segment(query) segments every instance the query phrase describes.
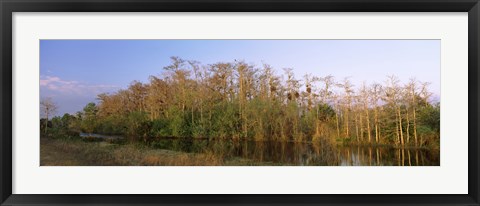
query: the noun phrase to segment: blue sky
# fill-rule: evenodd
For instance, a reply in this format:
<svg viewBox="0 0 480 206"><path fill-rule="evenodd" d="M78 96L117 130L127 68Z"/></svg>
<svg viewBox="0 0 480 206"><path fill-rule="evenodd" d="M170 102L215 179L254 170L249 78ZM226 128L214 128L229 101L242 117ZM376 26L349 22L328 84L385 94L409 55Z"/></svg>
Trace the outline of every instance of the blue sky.
<svg viewBox="0 0 480 206"><path fill-rule="evenodd" d="M200 61L203 65L223 61L243 60L261 66L263 62L272 65L279 75L283 73L282 68L293 68L297 78L302 78L304 74L310 73L318 76L333 75L338 81L348 76L355 85L360 85L362 81L383 83L388 75L396 74L404 84L412 77L423 82L431 82L430 89L434 94L434 98L439 100L440 92L440 40L40 40L40 98L51 97L59 106L57 115L79 111L89 102L95 102L98 94L104 92L113 92L126 87L134 80L147 82L149 75L161 75L163 67L169 65L171 56L178 56L184 59Z"/></svg>

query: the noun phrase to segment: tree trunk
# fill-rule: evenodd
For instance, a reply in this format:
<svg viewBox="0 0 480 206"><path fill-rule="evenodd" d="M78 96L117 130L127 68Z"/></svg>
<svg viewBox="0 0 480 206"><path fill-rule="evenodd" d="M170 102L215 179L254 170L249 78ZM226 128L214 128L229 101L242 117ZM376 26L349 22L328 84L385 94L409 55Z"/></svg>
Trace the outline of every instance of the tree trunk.
<svg viewBox="0 0 480 206"><path fill-rule="evenodd" d="M357 113L355 113L354 120L355 125L356 135L357 143L359 140L359 133L358 124L357 115L358 117Z"/></svg>
<svg viewBox="0 0 480 206"><path fill-rule="evenodd" d="M368 107L365 109L366 113L366 117L367 129L368 141L370 144L371 140L371 134L370 121Z"/></svg>
<svg viewBox="0 0 480 206"><path fill-rule="evenodd" d="M360 137L363 142L364 140L364 133L363 120L362 115L363 114L359 113L359 117L360 123L359 121L360 127Z"/></svg>
<svg viewBox="0 0 480 206"><path fill-rule="evenodd" d="M407 125L406 130L407 140L407 144L409 144L410 140L410 136L409 132L410 128L409 113L408 109L407 107L406 116L406 121Z"/></svg>
<svg viewBox="0 0 480 206"><path fill-rule="evenodd" d="M414 132L415 146L418 146L417 134L416 115L416 109L414 106L413 111L413 126Z"/></svg>
<svg viewBox="0 0 480 206"><path fill-rule="evenodd" d="M344 118L345 126L345 132L347 139L349 136L349 123L348 118L349 120L348 115L348 109L345 109L345 118L344 116L345 120Z"/></svg>
<svg viewBox="0 0 480 206"><path fill-rule="evenodd" d="M397 137L396 144L400 143L400 139L399 128L399 123L398 125L399 121L398 114L399 113L395 112L396 119L395 124L396 122L396 133ZM396 108L395 109L396 111Z"/></svg>
<svg viewBox="0 0 480 206"><path fill-rule="evenodd" d="M379 134L378 119L378 109L376 105L375 104L374 112L374 116L375 132L375 138L377 144L379 141Z"/></svg>
<svg viewBox="0 0 480 206"><path fill-rule="evenodd" d="M336 116L336 124L337 134L337 138L340 138L340 133L339 120L338 115L338 111L337 109Z"/></svg>
<svg viewBox="0 0 480 206"><path fill-rule="evenodd" d="M400 137L402 148L404 145L404 139L403 135L402 122L402 118L400 108L399 106L398 108L399 124L400 133Z"/></svg>
<svg viewBox="0 0 480 206"><path fill-rule="evenodd" d="M47 133L48 127L49 115L48 108L46 112L46 116L45 131L45 135L48 136L48 131Z"/></svg>

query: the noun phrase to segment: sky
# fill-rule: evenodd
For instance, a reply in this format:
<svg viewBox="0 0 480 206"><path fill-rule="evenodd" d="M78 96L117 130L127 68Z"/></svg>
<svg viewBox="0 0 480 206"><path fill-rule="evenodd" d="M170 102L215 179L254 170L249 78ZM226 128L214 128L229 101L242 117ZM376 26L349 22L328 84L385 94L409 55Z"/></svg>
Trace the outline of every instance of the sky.
<svg viewBox="0 0 480 206"><path fill-rule="evenodd" d="M260 66L264 63L270 64L276 70L279 75L283 74L283 68L292 68L297 78L301 79L306 74L320 76L333 75L337 81L347 77L358 87L362 82L371 83L384 83L387 75L397 75L403 84L413 77L420 81L432 83L429 88L433 95L433 101L440 101L440 40L40 40L40 98L50 97L58 106L57 115L79 112L88 102L96 102L97 95L104 92L112 93L118 90L127 88L130 83L135 80L146 83L150 75L161 75L163 68L170 64L170 56L176 56L189 60L195 60L205 64L210 64L218 62L232 62L237 59Z"/></svg>

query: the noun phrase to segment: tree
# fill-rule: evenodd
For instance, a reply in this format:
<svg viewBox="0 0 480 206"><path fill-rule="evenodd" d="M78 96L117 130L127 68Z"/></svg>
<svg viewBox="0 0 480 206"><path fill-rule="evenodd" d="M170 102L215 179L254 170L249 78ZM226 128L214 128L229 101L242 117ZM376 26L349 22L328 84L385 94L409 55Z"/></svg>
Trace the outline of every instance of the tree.
<svg viewBox="0 0 480 206"><path fill-rule="evenodd" d="M333 88L336 84L334 77L332 75L328 75L324 77L319 79L324 83L324 86L320 93L320 95L322 99L321 101L329 105L333 105L333 107L335 114L335 122L337 133L337 138L340 138L339 114L338 101L338 95L333 93ZM317 109L317 116L319 112Z"/></svg>
<svg viewBox="0 0 480 206"><path fill-rule="evenodd" d="M345 130L345 134L347 138L350 137L349 132L349 115L351 108L353 95L354 91L353 90L353 86L354 86L349 79L350 78L344 78L343 83L338 85L340 87L344 89L344 120Z"/></svg>
<svg viewBox="0 0 480 206"><path fill-rule="evenodd" d="M417 95L416 91L417 89L417 81L413 78L411 79L409 84L408 87L410 91L411 104L413 116L413 130L414 134L415 146L418 146L417 129L416 115L417 105L416 97Z"/></svg>
<svg viewBox="0 0 480 206"><path fill-rule="evenodd" d="M40 101L41 111L45 119L46 119L45 124L45 135L48 135L48 125L49 117L53 116L57 111L58 107L56 103L54 103L51 97L46 97L48 98L45 98Z"/></svg>
<svg viewBox="0 0 480 206"><path fill-rule="evenodd" d="M393 108L396 114L396 126L397 140L403 147L404 143L402 124L402 117L401 113L400 100L401 90L398 84L399 84L400 80L396 76L392 75L388 77L387 82L387 86L385 90L386 101L388 101Z"/></svg>
<svg viewBox="0 0 480 206"><path fill-rule="evenodd" d="M301 86L300 81L295 78L295 75L292 68L285 68L284 70L287 76L286 85L287 95L286 95L288 100L286 103L287 108L286 112L287 114L287 118L291 127L290 131L288 133L294 138L298 140L300 140L300 136L298 133L300 125L299 124L299 106L298 104L300 95L298 91Z"/></svg>
<svg viewBox="0 0 480 206"><path fill-rule="evenodd" d="M95 103L91 102L90 101L83 109L83 121L82 128L88 133L93 133L95 129L97 121L97 113L98 109Z"/></svg>
<svg viewBox="0 0 480 206"><path fill-rule="evenodd" d="M231 139L301 141L324 141L318 137L334 138L346 144L353 143L378 143L402 145L410 144L410 137L415 138L416 145L422 146L436 141L436 121L430 120L426 121L426 112L435 113L429 99L431 94L427 87L429 83L423 83L420 87L415 79L403 86L397 77L389 76L383 85L375 83L369 85L365 82L358 87L354 86L348 77L338 84L331 75L320 78L309 74L301 80L295 78L294 69L285 69L284 76L276 75L273 68L267 64L263 64L259 67L242 61L224 62L202 65L198 62L172 57L172 63L158 76L151 76L146 83L135 81L127 88L113 93L98 95L99 104L90 103L75 118L77 131L98 132L127 135L135 140L147 140L148 136L163 137L193 138L198 137ZM43 134L43 125L50 125L41 120ZM417 118L421 111L422 121ZM420 139L418 145L417 134Z"/></svg>
<svg viewBox="0 0 480 206"><path fill-rule="evenodd" d="M375 83L371 85L370 94L371 92L371 102L373 106L374 110L374 117L375 133L375 137L376 143L379 143L380 137L379 117L379 111L378 104L381 97L382 91L382 87L380 84L376 83Z"/></svg>
<svg viewBox="0 0 480 206"><path fill-rule="evenodd" d="M411 78L405 88L404 94L405 98L404 102L406 106L407 129L407 143L409 143L410 137L410 115L409 111L411 110L412 111L413 131L415 146L418 146L417 134L417 130L416 115L417 105L418 105L416 96L418 96L417 91L416 93L417 87L417 81L413 78Z"/></svg>
<svg viewBox="0 0 480 206"><path fill-rule="evenodd" d="M187 100L187 83L190 75L190 71L185 68L185 64L186 60L184 60L178 57L171 57L171 61L172 61L171 65L164 67L164 70L169 71L172 73L172 78L174 82L173 89L174 89L175 97L176 101L180 107L182 111L182 115L186 114L185 113Z"/></svg>
<svg viewBox="0 0 480 206"><path fill-rule="evenodd" d="M428 82L422 82L421 85L421 89L420 94L424 103L424 106L429 106L429 99L432 95L432 93L428 91L428 86L432 83Z"/></svg>
<svg viewBox="0 0 480 206"><path fill-rule="evenodd" d="M360 92L360 93L363 109L365 113L365 116L367 127L368 142L371 142L371 134L370 121L369 106L369 102L368 102L370 94L368 90L365 82L364 81L361 87Z"/></svg>

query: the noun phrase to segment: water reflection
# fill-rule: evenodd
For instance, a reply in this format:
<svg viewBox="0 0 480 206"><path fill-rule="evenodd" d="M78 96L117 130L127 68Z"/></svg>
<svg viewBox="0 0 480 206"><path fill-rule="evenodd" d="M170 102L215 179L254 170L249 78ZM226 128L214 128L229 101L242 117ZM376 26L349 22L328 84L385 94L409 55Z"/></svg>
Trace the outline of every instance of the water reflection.
<svg viewBox="0 0 480 206"><path fill-rule="evenodd" d="M343 147L339 148L339 152L338 156L340 157L341 161L340 165L347 166L362 166L366 165L371 166L439 166L440 162L439 157L439 150L413 149L405 149L386 147L378 147L374 148L370 147Z"/></svg>
<svg viewBox="0 0 480 206"><path fill-rule="evenodd" d="M262 162L284 165L293 165L312 166L316 165L325 166L329 165L352 166L439 166L439 150L414 149L404 149L389 147L374 147L360 146L338 147L326 141L315 143L282 142L278 141L247 141L219 140L214 141L210 140L174 139L164 139L151 142L150 145L156 148L198 153L211 152L219 156L226 158L240 158Z"/></svg>

